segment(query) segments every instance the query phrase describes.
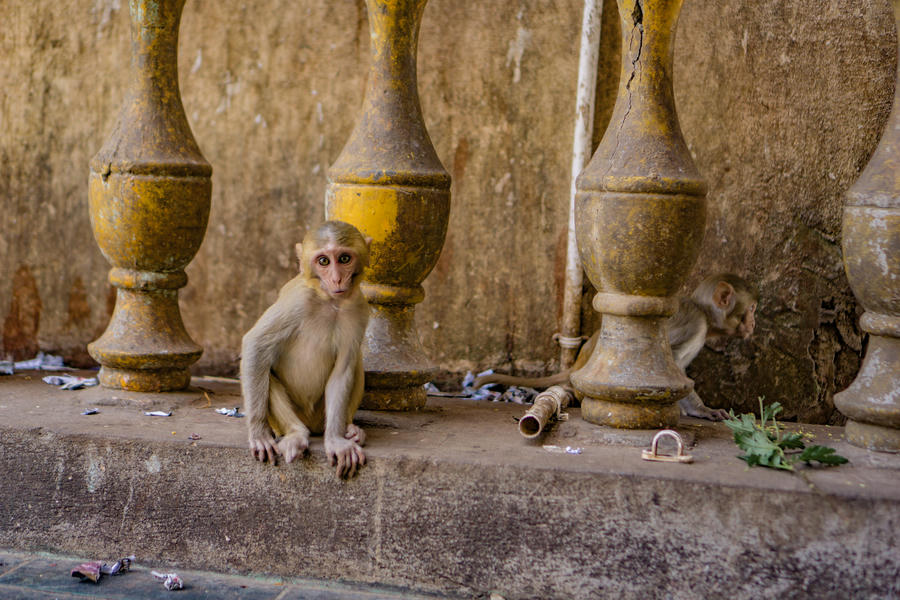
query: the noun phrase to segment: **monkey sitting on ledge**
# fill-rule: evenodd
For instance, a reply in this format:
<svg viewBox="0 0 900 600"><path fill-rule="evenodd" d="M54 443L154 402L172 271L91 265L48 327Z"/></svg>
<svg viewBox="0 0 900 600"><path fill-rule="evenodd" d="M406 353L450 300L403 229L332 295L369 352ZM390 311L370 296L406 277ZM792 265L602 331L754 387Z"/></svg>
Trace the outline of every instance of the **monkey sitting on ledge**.
<svg viewBox="0 0 900 600"><path fill-rule="evenodd" d="M696 288L690 298L680 298L678 311L667 321L667 333L676 363L683 372L708 340L720 337L736 337L748 339L755 329L755 312L758 301L758 292L746 281L735 274L721 273L706 278ZM476 379L474 383L475 388L491 383L544 388L554 385L564 385L573 388L568 377L586 364L597 343L599 335L599 329L581 348L572 367L556 374L541 378L527 378L496 374L485 375ZM719 421L728 417L726 410L707 408L694 390L678 402L682 415Z"/></svg>
<svg viewBox="0 0 900 600"><path fill-rule="evenodd" d="M323 434L326 454L338 477L352 477L367 460L363 452L364 432L351 421L362 400L364 381L361 346L369 315L368 304L360 290L361 273L368 264L370 238L365 238L354 226L338 221L329 221L307 234L303 242L296 247L300 265L300 274L283 286L275 303L269 307L243 338L240 370L242 391L248 422L250 453L256 460L273 462L279 454L289 463L307 451L310 433Z"/></svg>

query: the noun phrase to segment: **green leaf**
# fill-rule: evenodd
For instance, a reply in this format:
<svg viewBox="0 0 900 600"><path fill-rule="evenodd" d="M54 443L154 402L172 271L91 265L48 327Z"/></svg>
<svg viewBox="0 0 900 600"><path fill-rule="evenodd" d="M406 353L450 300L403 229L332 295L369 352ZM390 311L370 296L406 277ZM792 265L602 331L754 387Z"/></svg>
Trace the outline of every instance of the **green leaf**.
<svg viewBox="0 0 900 600"><path fill-rule="evenodd" d="M786 433L777 444L784 449L801 449L805 447L802 434L796 433Z"/></svg>
<svg viewBox="0 0 900 600"><path fill-rule="evenodd" d="M751 466L758 465L788 470L794 469L785 459L784 452L776 443L772 441L767 433L758 427L750 431L739 431L734 434L735 442L746 454L739 457Z"/></svg>
<svg viewBox="0 0 900 600"><path fill-rule="evenodd" d="M732 415L732 417L723 423L734 432L736 444L738 435L749 435L758 430L758 429L754 415L750 414L744 414L739 417Z"/></svg>
<svg viewBox="0 0 900 600"><path fill-rule="evenodd" d="M839 465L849 462L847 458L837 454L833 448L817 445L807 447L799 456L798 460L803 461L809 464L814 461L827 465Z"/></svg>
<svg viewBox="0 0 900 600"><path fill-rule="evenodd" d="M763 425L771 420L774 421L776 416L782 411L782 405L778 402L774 402L767 406L763 407L762 402L764 398L760 397L761 409L761 421Z"/></svg>

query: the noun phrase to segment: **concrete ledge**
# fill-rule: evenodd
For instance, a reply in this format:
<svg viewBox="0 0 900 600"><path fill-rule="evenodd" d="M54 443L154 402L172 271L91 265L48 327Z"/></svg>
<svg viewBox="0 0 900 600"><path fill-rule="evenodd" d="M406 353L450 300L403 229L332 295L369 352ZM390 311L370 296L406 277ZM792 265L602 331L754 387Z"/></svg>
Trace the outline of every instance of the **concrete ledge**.
<svg viewBox="0 0 900 600"><path fill-rule="evenodd" d="M326 465L320 439L314 439L310 457L290 465L269 466L252 461L245 447L245 422L215 413L213 409L241 404L235 385L195 379L195 390L181 394L134 394L97 388L65 393L40 382L38 373L0 379L0 547L104 557L134 552L144 560L172 563L182 568L380 583L468 598L494 590L509 598L882 598L900 595L900 456L870 453L843 443L841 428L802 426L852 461L833 469L803 469L797 475L744 466L725 426L685 419L680 429L694 440L694 465L676 465L641 461L640 446L649 442L649 432L622 433L590 426L574 414L550 433L543 443L582 448L581 454L554 453L520 438L514 422L522 407L432 398L424 411L412 414L360 412L358 420L368 433L368 464L354 481L338 482ZM174 408L171 418L145 417L142 410ZM87 406L99 406L100 415L80 416Z"/></svg>

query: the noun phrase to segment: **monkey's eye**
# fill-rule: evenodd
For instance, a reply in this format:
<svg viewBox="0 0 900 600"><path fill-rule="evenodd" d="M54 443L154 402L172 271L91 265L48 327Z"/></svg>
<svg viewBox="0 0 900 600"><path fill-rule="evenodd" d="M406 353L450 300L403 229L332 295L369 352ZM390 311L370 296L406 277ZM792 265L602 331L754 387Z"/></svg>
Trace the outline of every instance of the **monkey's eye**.
<svg viewBox="0 0 900 600"><path fill-rule="evenodd" d="M346 254L341 254L338 258L338 262L342 264L346 264L350 263L351 259L351 255L344 253Z"/></svg>
<svg viewBox="0 0 900 600"><path fill-rule="evenodd" d="M330 262L328 258L329 257L323 256L319 256L316 261L318 265L323 266L327 266Z"/></svg>

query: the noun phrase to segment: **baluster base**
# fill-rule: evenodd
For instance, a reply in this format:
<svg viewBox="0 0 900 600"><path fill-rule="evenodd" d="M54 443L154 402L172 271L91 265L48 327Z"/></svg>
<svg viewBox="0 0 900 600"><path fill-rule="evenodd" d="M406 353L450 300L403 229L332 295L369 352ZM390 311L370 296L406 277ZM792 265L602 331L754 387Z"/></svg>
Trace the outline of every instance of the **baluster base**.
<svg viewBox="0 0 900 600"><path fill-rule="evenodd" d="M191 374L189 368L159 369L121 369L103 366L99 371L98 378L101 385L108 388L151 393L184 390L190 385Z"/></svg>
<svg viewBox="0 0 900 600"><path fill-rule="evenodd" d="M693 389L693 382L683 375L675 363L666 337L664 317L627 317L610 314L604 314L597 346L586 365L571 375L571 380L576 389L584 394L582 402L582 416L586 421L596 424L628 429L650 429L676 426L679 418L678 401Z"/></svg>
<svg viewBox="0 0 900 600"><path fill-rule="evenodd" d="M671 428L677 426L680 415L680 410L678 404L652 404L642 400L637 403L618 402L595 398L583 397L581 405L581 413L584 420L593 424L624 429L656 429Z"/></svg>
<svg viewBox="0 0 900 600"><path fill-rule="evenodd" d="M365 391L361 408L373 410L417 410L425 407L426 393L423 386L435 376L437 368L426 358L414 324L414 305L398 304L370 304L371 314L365 337L363 352L363 361L365 373ZM364 292L368 284L364 284Z"/></svg>
<svg viewBox="0 0 900 600"><path fill-rule="evenodd" d="M116 305L108 327L101 337L88 345L88 352L102 366L99 377L101 384L106 387L143 392L158 392L184 389L190 382L189 366L198 360L203 349L193 341L185 330L178 305L178 292L173 289L151 290L134 290L120 287L117 291Z"/></svg>
<svg viewBox="0 0 900 600"><path fill-rule="evenodd" d="M835 406L849 419L845 429L845 437L849 443L866 449L887 452L900 452L900 385L900 339L871 333L866 355L858 375L850 387L834 396ZM866 313L863 320L864 328L866 322L872 313Z"/></svg>

